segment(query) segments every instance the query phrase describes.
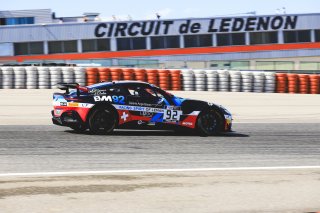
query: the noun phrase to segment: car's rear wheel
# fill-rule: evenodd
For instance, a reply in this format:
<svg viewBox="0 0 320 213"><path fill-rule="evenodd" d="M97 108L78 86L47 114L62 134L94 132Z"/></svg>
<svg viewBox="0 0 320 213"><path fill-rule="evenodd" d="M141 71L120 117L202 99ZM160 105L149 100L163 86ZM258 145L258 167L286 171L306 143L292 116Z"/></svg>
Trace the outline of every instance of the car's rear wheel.
<svg viewBox="0 0 320 213"><path fill-rule="evenodd" d="M209 109L200 113L200 114L197 120L197 129L200 135L205 136L210 136L219 134L222 130L223 126L223 120L220 113L219 113L214 109Z"/></svg>
<svg viewBox="0 0 320 213"><path fill-rule="evenodd" d="M94 109L89 118L89 128L91 133L94 134L109 134L113 131L117 124L117 119L112 110L105 108L99 108L101 107Z"/></svg>

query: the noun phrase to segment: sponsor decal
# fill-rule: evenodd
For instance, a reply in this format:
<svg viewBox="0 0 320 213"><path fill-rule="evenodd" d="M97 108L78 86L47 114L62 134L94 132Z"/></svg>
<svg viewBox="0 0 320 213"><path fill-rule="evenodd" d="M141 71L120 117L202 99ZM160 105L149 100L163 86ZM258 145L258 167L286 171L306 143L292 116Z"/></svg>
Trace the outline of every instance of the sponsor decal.
<svg viewBox="0 0 320 213"><path fill-rule="evenodd" d="M191 122L182 122L182 125L189 126L193 126L193 123Z"/></svg>
<svg viewBox="0 0 320 213"><path fill-rule="evenodd" d="M147 122L145 122L141 120L140 120L136 123L139 125L145 124Z"/></svg>
<svg viewBox="0 0 320 213"><path fill-rule="evenodd" d="M106 95L106 90L94 89L93 89L89 91L89 93L95 95L95 96L99 96Z"/></svg>
<svg viewBox="0 0 320 213"><path fill-rule="evenodd" d="M79 105L79 103L73 102L69 102L68 105L70 107L78 107Z"/></svg>
<svg viewBox="0 0 320 213"><path fill-rule="evenodd" d="M189 19L184 21L178 20L151 21L131 22L104 23L100 23L95 27L94 32L95 37L99 38L102 37L124 37L145 36L156 35L179 34L192 34L209 33L232 32L244 32L276 30L295 30L298 23L298 16L284 15L277 15L279 16L243 17L219 18L204 20L193 20Z"/></svg>
<svg viewBox="0 0 320 213"><path fill-rule="evenodd" d="M178 110L166 110L164 111L163 120L165 122L178 122L180 119L180 117L182 113L182 111Z"/></svg>
<svg viewBox="0 0 320 213"><path fill-rule="evenodd" d="M129 116L130 115L125 112L124 111L121 117L122 120L126 121Z"/></svg>
<svg viewBox="0 0 320 213"><path fill-rule="evenodd" d="M94 96L94 101L97 102L110 102L114 103L125 104L124 100L125 100L124 96Z"/></svg>
<svg viewBox="0 0 320 213"><path fill-rule="evenodd" d="M60 106L67 106L68 103L66 102L60 102Z"/></svg>

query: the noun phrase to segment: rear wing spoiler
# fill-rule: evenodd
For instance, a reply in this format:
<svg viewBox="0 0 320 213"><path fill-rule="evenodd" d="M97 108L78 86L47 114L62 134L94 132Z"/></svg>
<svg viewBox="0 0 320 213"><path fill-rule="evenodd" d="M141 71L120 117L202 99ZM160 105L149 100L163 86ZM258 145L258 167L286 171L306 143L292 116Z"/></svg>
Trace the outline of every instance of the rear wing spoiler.
<svg viewBox="0 0 320 213"><path fill-rule="evenodd" d="M76 89L77 91L77 96L80 96L80 91L88 91L87 88L83 87L82 87L77 83L58 83L57 86L59 89L67 91L66 92L66 94L69 94L70 93L70 89Z"/></svg>

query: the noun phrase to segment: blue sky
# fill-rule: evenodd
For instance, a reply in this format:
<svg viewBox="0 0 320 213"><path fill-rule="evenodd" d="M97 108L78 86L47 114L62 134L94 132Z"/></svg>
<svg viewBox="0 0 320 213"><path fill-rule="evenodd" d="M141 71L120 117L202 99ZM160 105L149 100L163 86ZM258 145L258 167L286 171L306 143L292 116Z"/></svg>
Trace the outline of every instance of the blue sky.
<svg viewBox="0 0 320 213"><path fill-rule="evenodd" d="M98 12L102 18L108 20L114 15L120 20L124 20L128 18L129 15L133 20L142 19L152 19L155 17L155 13L159 13L164 18L208 17L213 16L234 15L255 11L258 14L275 14L277 9L284 10L281 8L285 7L286 13L301 13L320 12L320 0L218 0L160 0L156 1L152 0L117 0L113 1L103 0L89 0L85 1L79 0L57 0L53 1L33 0L22 1L20 0L10 0L1 2L0 6L0 10L38 9L51 9L58 16L76 16L81 15L85 12Z"/></svg>

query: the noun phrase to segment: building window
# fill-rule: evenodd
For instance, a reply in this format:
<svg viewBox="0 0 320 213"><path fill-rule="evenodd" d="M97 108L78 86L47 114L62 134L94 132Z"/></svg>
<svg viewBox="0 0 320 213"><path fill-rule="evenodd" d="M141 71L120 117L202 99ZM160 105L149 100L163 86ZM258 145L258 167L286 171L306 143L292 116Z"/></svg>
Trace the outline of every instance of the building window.
<svg viewBox="0 0 320 213"><path fill-rule="evenodd" d="M210 68L217 69L225 69L242 70L248 70L250 68L250 64L249 61L211 61L210 64Z"/></svg>
<svg viewBox="0 0 320 213"><path fill-rule="evenodd" d="M257 61L256 64L256 69L259 70L281 70L285 71L290 70L294 70L294 62L292 61Z"/></svg>
<svg viewBox="0 0 320 213"><path fill-rule="evenodd" d="M284 43L294 43L307 42L311 42L311 31L309 30L301 30L297 31L284 31Z"/></svg>
<svg viewBox="0 0 320 213"><path fill-rule="evenodd" d="M259 44L263 44L278 43L278 33L276 32L254 32L250 33L250 44L254 44L252 45Z"/></svg>
<svg viewBox="0 0 320 213"><path fill-rule="evenodd" d="M312 71L316 70L320 70L320 62L300 62L300 70L314 70Z"/></svg>
<svg viewBox="0 0 320 213"><path fill-rule="evenodd" d="M24 43L14 43L14 51L15 55L31 55L40 54L44 54L44 46L43 42L26 42Z"/></svg>
<svg viewBox="0 0 320 213"><path fill-rule="evenodd" d="M205 34L203 35L185 35L184 38L184 47L188 48L189 47L202 47L213 46L212 37L212 35L210 34Z"/></svg>
<svg viewBox="0 0 320 213"><path fill-rule="evenodd" d="M77 41L75 40L71 40L69 41L50 41L48 42L49 54L62 53L72 53L77 52Z"/></svg>
<svg viewBox="0 0 320 213"><path fill-rule="evenodd" d="M226 33L224 34L217 34L217 46L223 46L240 45L245 45L245 33Z"/></svg>
<svg viewBox="0 0 320 213"><path fill-rule="evenodd" d="M180 46L180 37L178 36L157 36L155 37L151 37L151 49L158 49L175 48L179 48Z"/></svg>
<svg viewBox="0 0 320 213"><path fill-rule="evenodd" d="M82 40L82 51L85 52L91 52L106 51L110 51L110 39L85 39L87 40Z"/></svg>
<svg viewBox="0 0 320 213"><path fill-rule="evenodd" d="M118 51L127 50L133 50L146 49L146 38L144 37L137 37L135 38L117 38L117 49Z"/></svg>
<svg viewBox="0 0 320 213"><path fill-rule="evenodd" d="M315 40L316 42L320 42L320 30L315 30Z"/></svg>

